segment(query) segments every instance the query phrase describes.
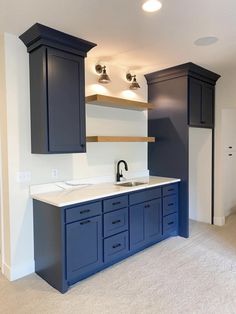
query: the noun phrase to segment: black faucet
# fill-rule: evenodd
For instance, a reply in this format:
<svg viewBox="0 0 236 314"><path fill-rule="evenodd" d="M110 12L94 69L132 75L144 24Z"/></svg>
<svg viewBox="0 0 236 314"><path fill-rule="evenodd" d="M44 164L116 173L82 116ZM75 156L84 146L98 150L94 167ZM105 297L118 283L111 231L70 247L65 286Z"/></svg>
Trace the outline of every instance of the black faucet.
<svg viewBox="0 0 236 314"><path fill-rule="evenodd" d="M117 169L116 178L117 182L120 182L120 178L123 177L122 170L120 170L120 164L123 163L124 163L125 169L127 172L128 170L128 166L126 161L122 160L120 160L117 164Z"/></svg>

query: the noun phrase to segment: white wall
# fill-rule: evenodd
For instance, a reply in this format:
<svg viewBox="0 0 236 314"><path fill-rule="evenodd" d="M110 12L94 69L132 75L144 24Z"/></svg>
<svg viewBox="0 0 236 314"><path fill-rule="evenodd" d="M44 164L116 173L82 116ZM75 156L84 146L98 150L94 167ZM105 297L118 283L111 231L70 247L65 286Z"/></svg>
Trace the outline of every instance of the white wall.
<svg viewBox="0 0 236 314"><path fill-rule="evenodd" d="M207 223L211 223L211 188L212 184L211 180L212 174L212 132L210 129L196 128L189 128L189 213L190 219Z"/></svg>
<svg viewBox="0 0 236 314"><path fill-rule="evenodd" d="M236 183L236 108L228 108L226 109L222 109L222 152L221 150L222 158L222 178L223 184L222 191L223 201L223 205L225 216L228 216L236 210L236 195L235 191Z"/></svg>
<svg viewBox="0 0 236 314"><path fill-rule="evenodd" d="M225 217L235 209L236 202L235 195L235 181L234 177L236 165L234 164L235 158L228 159L225 153L225 145L223 139L225 127L225 123L222 118L225 111L226 110L236 109L236 92L235 88L236 84L236 66L234 67L221 69L221 68L211 69L222 76L216 84L215 105L215 170L215 205L214 224L222 226L225 222ZM190 187L190 198L192 200L194 195ZM194 217L191 208L190 209L190 217ZM230 162L226 163L226 158ZM233 134L234 138L235 134Z"/></svg>
<svg viewBox="0 0 236 314"><path fill-rule="evenodd" d="M230 184L229 180L225 180L225 172L223 164L223 156L222 151L223 147L222 136L223 132L222 125L222 113L224 109L229 108L236 108L236 66L226 69L218 69L217 71L221 76L220 80L217 82L216 89L216 118L215 141L215 215L214 220L215 224L219 225L223 225L225 221L225 217L228 213L228 195L224 191ZM236 193L234 189L231 193L232 198L232 193Z"/></svg>
<svg viewBox="0 0 236 314"><path fill-rule="evenodd" d="M32 201L29 196L29 184L18 183L16 179L18 171L30 171L32 176L31 184L38 184L54 181L51 177L51 169L56 168L60 171L57 181L98 176L114 175L114 163L121 158L127 161L132 172L147 170L147 145L143 143L111 143L107 144L89 143L87 147L87 154L38 155L31 155L30 150L30 103L28 54L24 45L17 37L9 34L4 34L6 85L6 123L4 131L7 135L8 154L7 156L9 185L6 181L9 192L9 205L4 206L4 213L10 217L9 227L10 233L10 257L4 261L4 270L9 279L15 279L34 271L33 244L33 232ZM126 110L100 107L87 105L87 135L136 135L147 136L147 120L146 113ZM121 97L131 97L145 101L147 97L147 89L145 80L142 76L137 78L142 88L135 93L129 94L127 82L124 82L125 70L108 65L108 69L112 79L106 90L99 91L104 88L97 84L97 76L93 72L94 60L86 60L86 94L91 94L99 92Z"/></svg>

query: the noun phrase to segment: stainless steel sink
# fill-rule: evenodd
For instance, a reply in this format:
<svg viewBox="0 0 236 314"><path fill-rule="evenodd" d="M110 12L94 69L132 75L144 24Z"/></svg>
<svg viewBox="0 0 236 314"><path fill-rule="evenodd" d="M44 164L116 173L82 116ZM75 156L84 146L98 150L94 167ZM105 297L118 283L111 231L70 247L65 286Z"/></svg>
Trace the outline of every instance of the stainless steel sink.
<svg viewBox="0 0 236 314"><path fill-rule="evenodd" d="M145 184L145 182L131 181L130 182L116 183L116 185L124 187L133 187Z"/></svg>

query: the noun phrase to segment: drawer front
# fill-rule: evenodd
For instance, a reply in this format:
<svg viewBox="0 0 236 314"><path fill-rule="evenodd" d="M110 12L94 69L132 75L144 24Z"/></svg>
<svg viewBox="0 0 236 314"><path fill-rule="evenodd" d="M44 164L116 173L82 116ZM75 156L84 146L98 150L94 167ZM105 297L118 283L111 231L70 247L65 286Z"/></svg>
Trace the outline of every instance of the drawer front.
<svg viewBox="0 0 236 314"><path fill-rule="evenodd" d="M119 209L124 208L128 206L128 195L124 195L116 197L110 199L104 200L104 212L108 212Z"/></svg>
<svg viewBox="0 0 236 314"><path fill-rule="evenodd" d="M125 256L128 252L128 232L123 232L123 233L113 236L104 240L104 262L109 262L115 259L121 258L121 257Z"/></svg>
<svg viewBox="0 0 236 314"><path fill-rule="evenodd" d="M133 193L130 196L130 205L132 205L140 203L151 200L156 198L160 198L161 196L161 188L149 188L151 189L147 189Z"/></svg>
<svg viewBox="0 0 236 314"><path fill-rule="evenodd" d="M166 235L167 235L178 230L178 215L176 214L172 214L163 218L163 234Z"/></svg>
<svg viewBox="0 0 236 314"><path fill-rule="evenodd" d="M119 233L128 229L128 208L124 208L126 209L121 209L116 211L104 214L104 237L108 237L117 233Z"/></svg>
<svg viewBox="0 0 236 314"><path fill-rule="evenodd" d="M178 195L172 195L163 198L163 216L165 216L171 214L172 214L178 211Z"/></svg>
<svg viewBox="0 0 236 314"><path fill-rule="evenodd" d="M102 210L102 203L100 202L92 202L94 203L90 203L83 205L67 209L66 210L66 223L70 223L74 221L80 220L95 216L101 214Z"/></svg>
<svg viewBox="0 0 236 314"><path fill-rule="evenodd" d="M174 194L178 194L178 184L173 184L165 186L163 188L163 196L166 196Z"/></svg>

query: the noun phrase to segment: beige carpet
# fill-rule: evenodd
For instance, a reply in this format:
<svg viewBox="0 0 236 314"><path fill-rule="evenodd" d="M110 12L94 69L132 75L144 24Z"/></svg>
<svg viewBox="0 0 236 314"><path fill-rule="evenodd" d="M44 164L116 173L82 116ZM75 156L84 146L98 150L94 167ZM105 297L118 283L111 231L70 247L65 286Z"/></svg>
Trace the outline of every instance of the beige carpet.
<svg viewBox="0 0 236 314"><path fill-rule="evenodd" d="M223 314L236 313L236 215L229 218L225 227L221 228L198 223L191 223L191 239L171 238L144 251L74 286L64 295L60 294L37 276L33 275L11 283L4 278L0 277L0 314L9 313L13 314L24 313L53 313L106 314L147 314L166 313L170 314L179 313L183 314L204 313L218 313Z"/></svg>

